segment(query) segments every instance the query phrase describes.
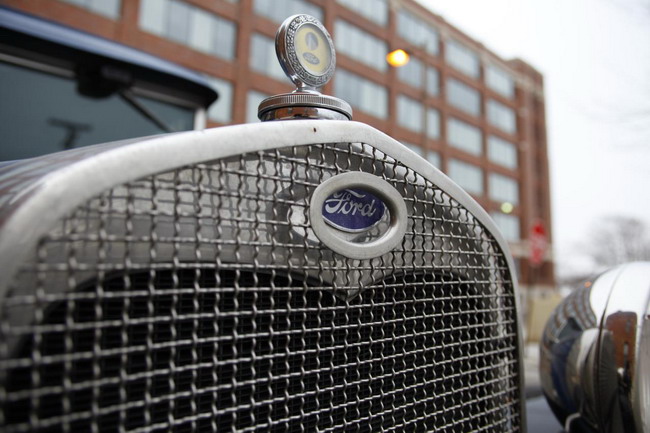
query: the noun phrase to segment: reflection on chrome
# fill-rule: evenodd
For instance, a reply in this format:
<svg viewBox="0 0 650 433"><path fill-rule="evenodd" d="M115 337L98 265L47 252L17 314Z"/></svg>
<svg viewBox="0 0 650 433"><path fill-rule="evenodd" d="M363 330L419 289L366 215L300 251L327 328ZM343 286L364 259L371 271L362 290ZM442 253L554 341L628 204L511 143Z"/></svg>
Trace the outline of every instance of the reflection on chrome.
<svg viewBox="0 0 650 433"><path fill-rule="evenodd" d="M541 345L540 373L544 393L554 413L564 425L567 432L650 432L650 263L632 263L611 270L601 275L592 286L576 290L560 304L549 319L545 329Z"/></svg>

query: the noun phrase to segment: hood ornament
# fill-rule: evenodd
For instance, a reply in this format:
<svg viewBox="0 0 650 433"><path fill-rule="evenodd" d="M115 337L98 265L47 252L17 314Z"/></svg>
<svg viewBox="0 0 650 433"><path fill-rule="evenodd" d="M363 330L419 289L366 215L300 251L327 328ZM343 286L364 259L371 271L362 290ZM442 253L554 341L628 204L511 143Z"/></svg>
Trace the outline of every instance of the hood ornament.
<svg viewBox="0 0 650 433"><path fill-rule="evenodd" d="M324 26L312 16L301 14L288 17L277 31L275 41L277 57L285 73L297 88L291 93L276 95L261 101L258 110L258 116L261 121L296 119L315 119L350 120L352 116L352 108L348 103L340 99L320 93L320 89L329 82L335 72L336 58L333 41Z"/></svg>

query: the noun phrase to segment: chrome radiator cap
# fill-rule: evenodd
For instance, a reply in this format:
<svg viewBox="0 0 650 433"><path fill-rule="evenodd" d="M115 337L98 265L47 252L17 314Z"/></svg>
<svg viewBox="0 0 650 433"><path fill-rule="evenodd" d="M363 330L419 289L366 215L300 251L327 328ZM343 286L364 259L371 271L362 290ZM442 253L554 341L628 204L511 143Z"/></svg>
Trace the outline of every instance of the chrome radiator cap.
<svg viewBox="0 0 650 433"><path fill-rule="evenodd" d="M336 57L333 41L324 26L316 18L303 14L288 17L277 31L275 43L277 57L284 72L297 87L294 92L272 96L262 101L258 109L258 116L261 121L302 119L352 120L352 108L348 103L338 98L321 94L320 90L332 77L335 71Z"/></svg>

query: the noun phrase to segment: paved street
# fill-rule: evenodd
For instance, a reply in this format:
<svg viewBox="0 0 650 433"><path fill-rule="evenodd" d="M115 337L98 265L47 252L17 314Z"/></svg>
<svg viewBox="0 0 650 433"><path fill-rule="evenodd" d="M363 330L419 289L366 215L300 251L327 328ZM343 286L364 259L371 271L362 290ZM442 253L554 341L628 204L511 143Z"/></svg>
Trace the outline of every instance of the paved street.
<svg viewBox="0 0 650 433"><path fill-rule="evenodd" d="M524 367L526 388L525 390L526 398L536 397L542 395L539 373L539 347L538 343L532 343L525 346L524 355Z"/></svg>
<svg viewBox="0 0 650 433"><path fill-rule="evenodd" d="M527 413L527 424L529 433L563 433L564 430L551 411L545 398L542 393L539 372L539 343L525 345L524 360L524 367L526 384L525 393Z"/></svg>

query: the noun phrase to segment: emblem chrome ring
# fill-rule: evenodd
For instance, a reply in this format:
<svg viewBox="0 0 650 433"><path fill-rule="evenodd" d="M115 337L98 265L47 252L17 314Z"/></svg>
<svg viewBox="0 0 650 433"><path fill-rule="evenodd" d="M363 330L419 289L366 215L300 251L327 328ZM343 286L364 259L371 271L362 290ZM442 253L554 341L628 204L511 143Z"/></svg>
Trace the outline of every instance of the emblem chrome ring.
<svg viewBox="0 0 650 433"><path fill-rule="evenodd" d="M334 44L329 34L323 25L314 17L304 14L294 15L286 19L277 31L275 41L277 55L282 68L287 76L294 82L299 89L312 89L317 90L324 86L332 77L335 71L336 59ZM326 44L324 49L328 50L324 53L329 56L329 62L322 73L317 74L306 69L299 58L296 45L296 36L299 30L305 25L311 25L319 32ZM325 59L318 59L316 60L322 61Z"/></svg>
<svg viewBox="0 0 650 433"><path fill-rule="evenodd" d="M311 227L321 242L335 252L352 259L370 259L381 256L395 248L402 240L405 234L407 226L407 209L404 200L397 190L384 180L368 173L360 172L349 172L332 177L318 186L312 195L310 202L309 214ZM388 210L390 215L390 224L388 230L378 239L365 243L354 243L337 236L334 228L325 221L322 212L324 201L333 194L344 189L357 188L367 191L381 199Z"/></svg>

